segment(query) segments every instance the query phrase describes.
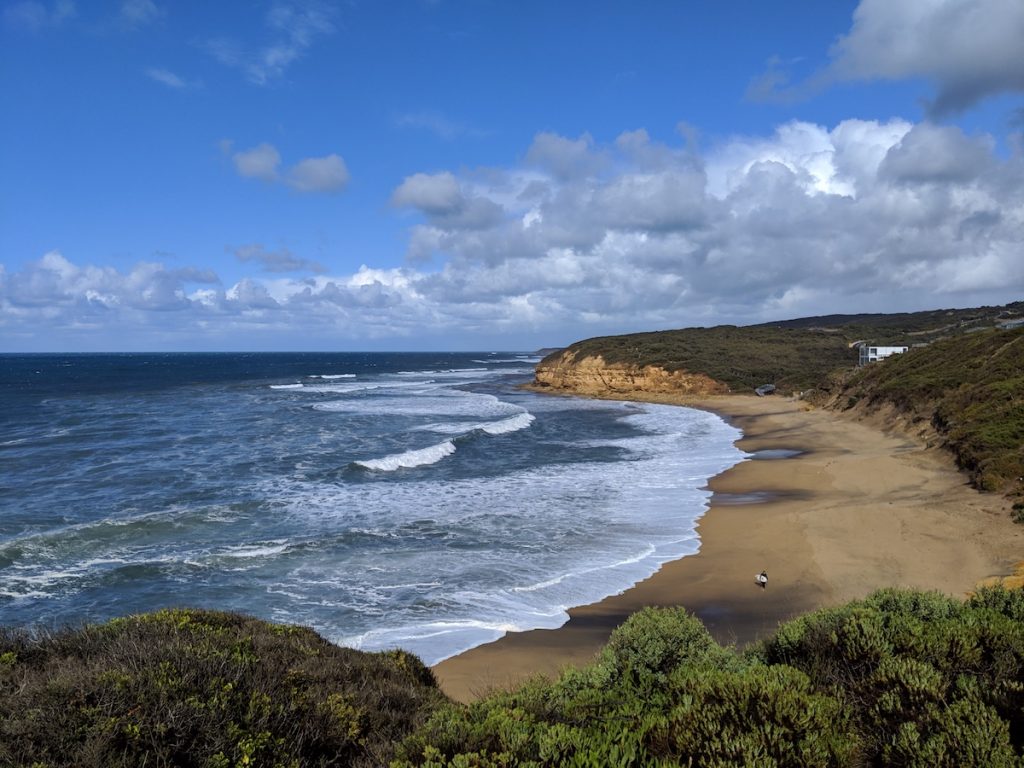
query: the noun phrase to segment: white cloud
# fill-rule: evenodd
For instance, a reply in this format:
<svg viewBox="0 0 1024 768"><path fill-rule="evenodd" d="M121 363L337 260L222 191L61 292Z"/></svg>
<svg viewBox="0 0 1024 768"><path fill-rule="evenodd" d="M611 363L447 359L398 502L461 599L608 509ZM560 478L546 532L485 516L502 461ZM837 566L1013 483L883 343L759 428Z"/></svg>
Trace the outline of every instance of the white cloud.
<svg viewBox="0 0 1024 768"><path fill-rule="evenodd" d="M285 247L274 251L268 251L262 244L254 243L234 248L230 250L240 262L259 264L265 271L276 273L304 271L323 272L327 269L319 262L298 257Z"/></svg>
<svg viewBox="0 0 1024 768"><path fill-rule="evenodd" d="M252 149L232 154L232 160L236 170L241 176L248 178L255 178L270 182L279 180L278 167L281 161L280 155L274 146L268 143L263 143Z"/></svg>
<svg viewBox="0 0 1024 768"><path fill-rule="evenodd" d="M282 183L297 191L307 193L334 193L343 190L351 178L343 157L336 154L303 159L281 173L281 155L275 147L268 143L263 143L251 149L232 153L233 142L225 139L220 142L221 151L231 155L231 159L237 173L246 178L253 178L272 183Z"/></svg>
<svg viewBox="0 0 1024 768"><path fill-rule="evenodd" d="M216 333L275 333L300 342L387 339L435 338L468 344L467 338L533 338L538 343L559 343L594 334L723 322L751 322L818 314L921 309L1019 300L1024 289L1024 153L1000 157L989 138L923 122L848 120L831 127L802 122L784 124L768 137L735 136L699 157L689 146L655 143L641 131L630 131L606 147L588 143L587 154L604 158L600 169L581 175L524 161L522 166L416 174L405 179L392 193L393 204L415 209L422 218L410 227L408 267L394 269L361 268L349 274L286 275L315 267L286 249L269 250L257 243L234 249L239 261L256 272L226 288L209 272L142 264L127 270L77 265L55 252L18 269L0 270L0 322L10 339L82 327L116 329L142 338L154 328L174 328L189 340ZM282 180L276 153L262 152L248 170ZM431 268L415 266L430 257Z"/></svg>
<svg viewBox="0 0 1024 768"><path fill-rule="evenodd" d="M586 133L574 140L547 132L542 132L536 136L526 155L527 163L541 168L561 180L587 176L599 171L604 164L604 159L601 154L594 151L592 137Z"/></svg>
<svg viewBox="0 0 1024 768"><path fill-rule="evenodd" d="M300 192L316 192L327 193L340 191L347 185L350 175L344 160L336 154L332 154L317 158L308 158L300 161L290 169L287 175L287 184Z"/></svg>
<svg viewBox="0 0 1024 768"><path fill-rule="evenodd" d="M833 46L831 72L837 79L903 79L924 77L936 84L937 92L931 106L934 112L941 114L963 110L986 97L1000 92L1024 90L1024 4L1017 0L862 0L855 12L851 31Z"/></svg>
<svg viewBox="0 0 1024 768"><path fill-rule="evenodd" d="M993 141L988 137L970 138L954 127L941 127L925 123L915 127L890 149L880 168L880 174L896 181L916 183L930 182L943 183L966 183L986 174L994 163L993 156Z"/></svg>
<svg viewBox="0 0 1024 768"><path fill-rule="evenodd" d="M851 29L831 46L829 65L805 81L791 85L782 63L776 58L770 61L767 71L752 81L747 95L756 100L795 100L836 82L851 81L926 79L935 87L935 94L927 106L934 117L963 111L986 98L1004 92L1024 92L1024 4L1018 0L861 0L854 12Z"/></svg>
<svg viewBox="0 0 1024 768"><path fill-rule="evenodd" d="M451 172L434 174L418 173L406 178L391 196L394 205L414 207L427 214L442 215L458 211L465 203L459 183Z"/></svg>
<svg viewBox="0 0 1024 768"><path fill-rule="evenodd" d="M271 7L264 20L271 38L265 46L255 49L244 46L231 38L217 38L206 41L202 46L225 66L240 70L252 84L265 85L281 79L289 66L301 58L313 45L317 39L332 34L335 29L334 23L335 9L331 4L317 0L305 0L305 2L277 2Z"/></svg>

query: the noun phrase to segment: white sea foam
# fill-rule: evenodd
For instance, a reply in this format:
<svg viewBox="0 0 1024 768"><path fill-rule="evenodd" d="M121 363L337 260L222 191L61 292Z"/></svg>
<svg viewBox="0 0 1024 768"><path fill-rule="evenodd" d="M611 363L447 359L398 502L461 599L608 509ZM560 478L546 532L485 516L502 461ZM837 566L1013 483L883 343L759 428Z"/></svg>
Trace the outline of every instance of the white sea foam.
<svg viewBox="0 0 1024 768"><path fill-rule="evenodd" d="M288 544L286 540L274 540L269 542L230 546L214 554L222 557L237 558L260 558L271 557L285 552L288 548Z"/></svg>
<svg viewBox="0 0 1024 768"><path fill-rule="evenodd" d="M490 435L500 435L515 432L527 428L535 421L535 417L531 414L527 412L508 418L501 421L478 425L478 428Z"/></svg>
<svg viewBox="0 0 1024 768"><path fill-rule="evenodd" d="M400 468L411 468L433 464L454 453L457 449L452 441L446 441L421 449L412 450L397 454L388 455L382 458L354 462L359 465L372 470L385 471L394 471Z"/></svg>
<svg viewBox="0 0 1024 768"><path fill-rule="evenodd" d="M694 553L700 548L695 526L708 502L707 479L744 457L731 443L740 433L711 414L668 406L605 403L600 405L637 430L633 437L595 442L628 451L632 460L539 464L499 475L386 484L364 483L342 487L312 483L280 489L289 509L314 529L322 525L328 530L371 528L379 535L391 531L390 546L402 559L381 560L377 547L367 548L357 561L339 561L365 575L357 594L345 583L317 586L309 600L325 595L358 618L325 631L336 640L367 649L405 647L432 663L510 631L562 625L571 606L587 604L622 591L656 571L665 562ZM511 414L491 423L526 422L540 403L558 402L556 411L591 408L589 402L516 396L531 409ZM463 432L484 422L470 420L431 425L445 432ZM329 582L342 567L323 562L319 580ZM397 583L423 585L399 592L388 587ZM419 592L424 607L407 603Z"/></svg>
<svg viewBox="0 0 1024 768"><path fill-rule="evenodd" d="M472 362L486 364L504 364L515 363L520 364L534 362L539 362L542 358L534 356L517 356L512 358L473 359ZM508 369L501 369L501 373L506 373Z"/></svg>
<svg viewBox="0 0 1024 768"><path fill-rule="evenodd" d="M348 373L346 374L331 374L315 375L311 375L310 378L318 378L327 380L355 378L358 376L355 374Z"/></svg>
<svg viewBox="0 0 1024 768"><path fill-rule="evenodd" d="M394 375L403 376L438 376L468 374L476 374L482 372L487 372L488 368L478 367L464 368L435 370L405 371L399 371Z"/></svg>
<svg viewBox="0 0 1024 768"><path fill-rule="evenodd" d="M461 417L478 419L503 418L524 412L521 407L502 400L492 395L442 388L438 388L413 397L383 394L367 400L355 399L332 400L314 405L314 409L327 412L356 413L364 415L441 416Z"/></svg>
<svg viewBox="0 0 1024 768"><path fill-rule="evenodd" d="M500 435L515 432L529 427L534 422L535 418L530 412L523 412L498 421L474 423L469 422L441 423L430 424L417 428L418 431L428 431L443 434L459 435L475 431L481 431L491 435Z"/></svg>
<svg viewBox="0 0 1024 768"><path fill-rule="evenodd" d="M196 456L174 455L218 499L202 509L197 501L161 502L173 482L147 486L129 502L135 509L108 506L102 490L80 504L110 518L0 543L5 568L0 591L34 597L0 600L11 617L49 621L69 605L112 614L160 595L186 600L192 589L207 588L228 608L313 626L327 636L368 649L403 646L431 663L511 631L561 625L569 608L619 592L654 572L664 562L698 551L695 526L708 501L707 479L743 457L731 444L739 433L712 415L678 408L542 397L465 384L504 375L520 366L509 362L503 370L462 370L359 374L358 381L302 377L305 387L293 383L284 404L305 403L316 408L278 408L282 420L263 426L282 402L261 403L260 431L246 431L245 418L214 422L212 431L239 428L238 440L196 444ZM447 467L404 473L391 470L441 461L459 447ZM381 473L345 471L352 459L365 457L361 465ZM158 518L139 526L141 509L161 509ZM404 436L418 436L422 443L393 443ZM479 436L462 444L455 437L471 432ZM224 453L223 462L211 461L213 447ZM201 428L209 421L202 417L186 426ZM518 431L516 438L487 437ZM402 453L404 447L438 443ZM581 434L610 438L579 440Z"/></svg>
<svg viewBox="0 0 1024 768"><path fill-rule="evenodd" d="M379 390L403 390L420 388L432 384L432 380L412 382L406 381L378 381L344 384L313 385L302 387L308 393L324 393L347 394L359 392Z"/></svg>
<svg viewBox="0 0 1024 768"><path fill-rule="evenodd" d="M303 389L304 385L300 383L294 383L292 384L284 384L270 385L269 389L282 390L288 390Z"/></svg>

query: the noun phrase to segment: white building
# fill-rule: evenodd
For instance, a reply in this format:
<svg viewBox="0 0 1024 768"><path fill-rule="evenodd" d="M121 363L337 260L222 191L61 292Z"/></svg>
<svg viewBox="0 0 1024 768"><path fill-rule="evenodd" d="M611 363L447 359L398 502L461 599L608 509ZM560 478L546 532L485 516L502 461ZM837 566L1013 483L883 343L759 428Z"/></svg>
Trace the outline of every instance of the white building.
<svg viewBox="0 0 1024 768"><path fill-rule="evenodd" d="M900 354L906 352L909 347L905 346L873 346L866 344L862 344L859 348L859 365L863 365L881 360L896 354Z"/></svg>

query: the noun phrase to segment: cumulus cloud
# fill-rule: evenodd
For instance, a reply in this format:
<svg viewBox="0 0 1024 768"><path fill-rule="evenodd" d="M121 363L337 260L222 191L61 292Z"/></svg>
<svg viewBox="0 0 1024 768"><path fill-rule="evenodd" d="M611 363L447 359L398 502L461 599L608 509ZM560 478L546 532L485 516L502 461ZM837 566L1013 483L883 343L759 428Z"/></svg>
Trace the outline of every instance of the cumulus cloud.
<svg viewBox="0 0 1024 768"><path fill-rule="evenodd" d="M1024 90L1024 4L1016 0L899 0L863 0L854 13L852 29L833 46L831 72L837 79L904 79L922 77L933 81L937 91L931 106L933 113L942 114L960 111L995 93Z"/></svg>
<svg viewBox="0 0 1024 768"><path fill-rule="evenodd" d="M48 27L55 27L74 17L77 12L75 4L72 0L57 0L49 4L35 0L24 0L9 5L4 8L3 16L5 23L9 26L36 32Z"/></svg>
<svg viewBox="0 0 1024 768"><path fill-rule="evenodd" d="M298 257L285 247L274 251L268 251L262 244L254 243L234 248L230 250L241 263L252 263L258 265L267 272L280 273L302 271L325 272L326 268L318 262Z"/></svg>
<svg viewBox="0 0 1024 768"><path fill-rule="evenodd" d="M406 178L392 195L392 205L416 209L426 216L432 227L460 231L486 229L502 221L503 207L491 196L474 195L471 184L467 183L466 190L450 171L436 174L418 173ZM420 260L432 250L429 243L431 228L419 228L417 236L421 243L413 257Z"/></svg>
<svg viewBox="0 0 1024 768"><path fill-rule="evenodd" d="M993 155L993 142L990 137L967 137L957 128L922 124L914 128L889 150L878 171L883 177L891 180L917 184L929 182L956 185L964 184L986 174L994 164Z"/></svg>
<svg viewBox="0 0 1024 768"><path fill-rule="evenodd" d="M305 159L300 161L289 170L285 182L294 189L303 192L314 192L327 193L341 191L347 184L351 176L344 161L338 154L332 154L322 157Z"/></svg>
<svg viewBox="0 0 1024 768"><path fill-rule="evenodd" d="M249 150L237 152L232 155L232 161L238 174L247 178L254 178L269 182L277 181L279 177L278 170L281 160L280 154L273 145L265 142Z"/></svg>
<svg viewBox="0 0 1024 768"><path fill-rule="evenodd" d="M752 99L786 101L801 98L816 90L840 81L924 79L932 83L936 93L927 106L934 117L963 111L986 98L1004 92L1024 92L1024 2L1010 0L861 0L854 12L850 31L838 39L829 52L830 64L804 82L791 83L780 59L770 59L767 70L752 81L746 95Z"/></svg>
<svg viewBox="0 0 1024 768"><path fill-rule="evenodd" d="M251 149L232 153L233 143L225 139L221 144L221 148L226 154L231 153L231 159L237 173L246 178L254 178L267 182L282 183L299 192L314 193L334 193L343 190L351 178L343 157L336 154L303 159L287 169L283 174L280 170L281 156L277 149L269 143L263 143Z"/></svg>
<svg viewBox="0 0 1024 768"><path fill-rule="evenodd" d="M174 328L188 334L274 332L302 340L418 339L531 338L537 343L561 343L589 335L722 322L745 323L819 314L920 309L1019 300L1024 289L1024 259L1020 258L1024 217L1024 153L1001 156L988 136L966 134L960 128L894 121L847 120L833 126L790 121L767 136L735 136L699 156L690 145L654 142L643 130L628 131L606 146L584 141L586 156L602 158L584 172L529 158L512 167L413 174L396 186L391 203L413 212L406 267L391 269L362 268L350 274L286 274L314 270L315 263L255 243L233 250L241 263L255 271L228 287L210 273L143 263L129 270L78 265L55 251L18 269L0 270L0 337L70 328ZM579 139L547 137L542 145L571 148ZM254 176L272 168L281 179L277 161L255 165ZM435 260L429 269L416 265L427 257Z"/></svg>
<svg viewBox="0 0 1024 768"><path fill-rule="evenodd" d="M542 132L536 136L526 155L527 163L541 168L561 180L587 176L599 170L605 164L602 154L594 151L593 140L589 134L584 134L575 140L547 132Z"/></svg>
<svg viewBox="0 0 1024 768"><path fill-rule="evenodd" d="M459 183L451 172L433 174L418 173L406 178L391 196L394 205L414 207L429 215L444 215L459 210L465 203Z"/></svg>
<svg viewBox="0 0 1024 768"><path fill-rule="evenodd" d="M202 47L224 65L241 71L248 81L256 85L266 85L282 78L288 67L301 58L319 38L326 37L334 32L334 9L330 4L316 0L306 0L302 2L276 2L263 19L270 38L267 44L256 49L245 46L231 38L216 38L205 41Z"/></svg>

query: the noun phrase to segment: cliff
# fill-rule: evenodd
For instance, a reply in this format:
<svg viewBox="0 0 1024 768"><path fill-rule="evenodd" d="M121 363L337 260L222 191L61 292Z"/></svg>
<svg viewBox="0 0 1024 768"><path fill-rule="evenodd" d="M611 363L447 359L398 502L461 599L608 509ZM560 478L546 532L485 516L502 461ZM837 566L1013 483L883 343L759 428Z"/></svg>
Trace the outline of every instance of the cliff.
<svg viewBox="0 0 1024 768"><path fill-rule="evenodd" d="M726 325L707 328L690 328L589 338L544 357L537 369L536 386L544 389L608 397L627 396L631 393L699 395L723 392L747 393L764 384L774 384L783 395L819 387L834 371L853 368L858 361L854 341L916 345L933 342L943 338L967 336L1024 316L1024 301L1004 306L894 314L836 315L798 319L741 327Z"/></svg>
<svg viewBox="0 0 1024 768"><path fill-rule="evenodd" d="M730 387L706 375L679 370L669 371L657 365L634 365L623 363L607 363L601 355L578 357L575 351L567 350L545 358L536 368L535 386L542 389L599 397L635 396L639 394L705 395L729 393Z"/></svg>

